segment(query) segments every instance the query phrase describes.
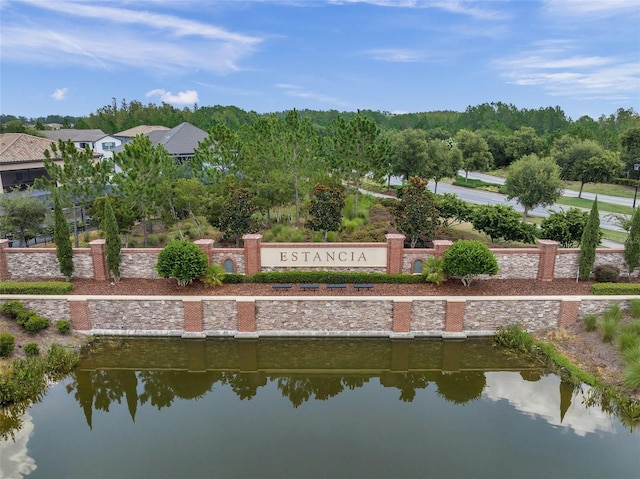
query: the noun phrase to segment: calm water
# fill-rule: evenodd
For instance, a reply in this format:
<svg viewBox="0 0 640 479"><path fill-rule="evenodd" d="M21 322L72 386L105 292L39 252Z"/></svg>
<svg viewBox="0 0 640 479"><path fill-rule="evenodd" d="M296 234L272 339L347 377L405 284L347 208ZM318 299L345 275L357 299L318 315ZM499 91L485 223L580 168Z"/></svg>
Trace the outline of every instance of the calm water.
<svg viewBox="0 0 640 479"><path fill-rule="evenodd" d="M21 429L0 444L0 478L15 478L430 478L490 477L495 478L640 478L640 432L595 406L587 408L583 403L586 392L563 384L557 376L495 350L487 339L461 342L366 340L218 340L196 341L164 340L125 340L105 344L83 360L73 375L51 388L43 400L27 409Z"/></svg>

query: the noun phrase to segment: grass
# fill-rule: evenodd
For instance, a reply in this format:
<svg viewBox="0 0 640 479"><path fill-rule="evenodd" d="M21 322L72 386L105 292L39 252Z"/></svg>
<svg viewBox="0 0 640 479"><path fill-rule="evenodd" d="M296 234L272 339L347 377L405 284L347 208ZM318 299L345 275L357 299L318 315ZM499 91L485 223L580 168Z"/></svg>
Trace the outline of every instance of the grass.
<svg viewBox="0 0 640 479"><path fill-rule="evenodd" d="M635 189L621 185L596 183L595 185L590 183L584 185L583 192L601 195L619 196L625 198L634 198ZM576 181L567 181L565 184L565 188L570 190L579 191L580 189L580 183Z"/></svg>
<svg viewBox="0 0 640 479"><path fill-rule="evenodd" d="M595 331L597 327L597 316L594 314L591 314L587 315L582 319L585 331Z"/></svg>
<svg viewBox="0 0 640 479"><path fill-rule="evenodd" d="M563 196L556 201L557 204L590 210L594 201L590 199ZM609 203L598 201L598 207L599 211L604 211L616 214L633 215L634 209L628 206Z"/></svg>

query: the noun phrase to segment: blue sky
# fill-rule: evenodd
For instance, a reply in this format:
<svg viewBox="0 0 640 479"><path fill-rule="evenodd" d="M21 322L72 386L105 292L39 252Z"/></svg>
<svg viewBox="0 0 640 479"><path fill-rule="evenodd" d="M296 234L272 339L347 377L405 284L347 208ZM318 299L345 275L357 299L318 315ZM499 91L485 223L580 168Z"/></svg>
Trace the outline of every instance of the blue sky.
<svg viewBox="0 0 640 479"><path fill-rule="evenodd" d="M467 106L499 101L533 109L559 105L574 121L584 114L595 118L629 107L640 113L640 0L451 1L389 0L266 0L242 1L143 0L77 1L55 0L0 0L0 113L33 117L54 114L85 116L117 98L159 104L165 102L178 107L233 105L262 113L292 109L355 111L359 108L401 113L441 110L464 111Z"/></svg>

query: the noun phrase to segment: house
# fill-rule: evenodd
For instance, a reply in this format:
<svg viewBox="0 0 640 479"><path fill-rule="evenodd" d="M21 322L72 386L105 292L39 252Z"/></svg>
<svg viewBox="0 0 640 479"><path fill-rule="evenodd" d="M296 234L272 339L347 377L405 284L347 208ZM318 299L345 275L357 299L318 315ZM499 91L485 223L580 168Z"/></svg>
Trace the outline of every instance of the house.
<svg viewBox="0 0 640 479"><path fill-rule="evenodd" d="M51 151L51 140L22 133L5 133L0 135L0 193L5 193L15 188L23 189L33 185L36 178L46 176L46 171L44 167L45 150Z"/></svg>
<svg viewBox="0 0 640 479"><path fill-rule="evenodd" d="M187 161L194 156L194 151L198 147L198 143L207 137L208 133L201 129L187 122L184 122L171 129L152 129L144 131L140 131L135 134L143 134L148 136L154 146L161 145L168 151L170 156L175 159L178 164ZM133 129L114 134L115 137L122 138L124 133L130 134ZM124 151L124 145L115 148L114 152ZM153 127L144 127L148 129Z"/></svg>
<svg viewBox="0 0 640 479"><path fill-rule="evenodd" d="M167 131L170 129L168 127L155 125L153 126L144 125L140 125L133 128L128 129L114 134L112 136L120 140L122 144L127 143L135 136L140 134L144 135L148 135L154 131Z"/></svg>
<svg viewBox="0 0 640 479"><path fill-rule="evenodd" d="M46 137L55 142L61 140L66 141L71 140L77 148L82 149L88 147L104 158L110 158L114 149L122 144L121 140L113 136L105 134L102 130L98 129L62 129L58 130L44 130L42 132Z"/></svg>

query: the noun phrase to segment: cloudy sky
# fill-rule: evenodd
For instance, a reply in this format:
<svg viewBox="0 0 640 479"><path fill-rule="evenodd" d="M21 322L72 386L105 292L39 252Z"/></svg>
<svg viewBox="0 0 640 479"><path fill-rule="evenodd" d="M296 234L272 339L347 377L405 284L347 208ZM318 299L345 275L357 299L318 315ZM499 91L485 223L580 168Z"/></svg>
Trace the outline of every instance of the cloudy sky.
<svg viewBox="0 0 640 479"><path fill-rule="evenodd" d="M399 113L444 110L464 111L467 106L499 101L523 108L561 107L569 117L610 115L620 108L640 110L640 0L449 1L445 0L241 0L215 1L177 0L0 0L0 113L33 117L54 114L86 116L115 99L160 104L164 102L179 107L230 105L259 112L299 109L354 111L361 108Z"/></svg>

